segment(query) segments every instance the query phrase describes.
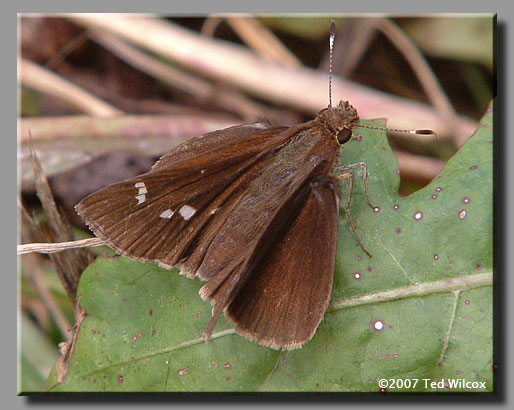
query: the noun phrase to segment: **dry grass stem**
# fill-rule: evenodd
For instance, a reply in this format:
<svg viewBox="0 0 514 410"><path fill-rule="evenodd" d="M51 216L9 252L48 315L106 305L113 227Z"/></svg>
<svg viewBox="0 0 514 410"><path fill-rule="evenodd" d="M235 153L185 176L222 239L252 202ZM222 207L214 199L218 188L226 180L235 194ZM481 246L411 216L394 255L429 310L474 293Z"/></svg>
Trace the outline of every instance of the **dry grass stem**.
<svg viewBox="0 0 514 410"><path fill-rule="evenodd" d="M33 243L18 245L17 248L17 254L19 255L31 253L35 252L48 254L58 252L69 249L76 249L80 248L93 247L105 245L105 243L102 239L96 238L88 238L86 239L56 243Z"/></svg>
<svg viewBox="0 0 514 410"><path fill-rule="evenodd" d="M263 113L266 109L253 102L237 91L219 87L213 85L209 82L175 68L143 52L117 37L111 34L96 30L91 30L91 38L104 47L135 68L169 85L174 88L179 89L192 95L198 99L211 101L215 104L226 110L238 114L244 118L254 119Z"/></svg>
<svg viewBox="0 0 514 410"><path fill-rule="evenodd" d="M272 32L257 19L253 17L243 17L239 16L235 17L230 16L225 19L232 28L249 47L256 51L270 61L291 67L299 67L301 63L280 41Z"/></svg>
<svg viewBox="0 0 514 410"><path fill-rule="evenodd" d="M212 78L220 79L257 96L275 103L288 105L313 114L328 104L327 83L327 73L321 73L316 70L305 68L293 69L267 61L245 48L224 42L203 37L179 26L162 20L141 16L111 15L108 19L93 15L75 15L69 17L74 21L89 28L94 28L115 34L153 52L157 53L195 71L199 71ZM370 118L383 117L390 118L390 126L394 128L426 128L435 129L439 135L450 134L453 127L440 117L439 112L426 105L376 91L335 77L333 84L334 99L344 99L350 101L357 107L362 118ZM458 117L455 125L459 133L470 135L476 127L476 122L464 117Z"/></svg>
<svg viewBox="0 0 514 410"><path fill-rule="evenodd" d="M39 297L46 310L53 319L61 334L65 337L70 337L71 333L70 329L71 325L68 321L64 313L48 288L41 274L40 269L38 269L38 262L33 259L34 255L25 255L23 260L24 272L24 276L31 285Z"/></svg>
<svg viewBox="0 0 514 410"><path fill-rule="evenodd" d="M437 78L424 58L410 38L393 22L390 19L384 18L375 19L377 27L396 47L400 51L411 67L432 104L444 120L449 124L456 124L458 121L458 117L454 109ZM456 129L451 131L458 131L458 126ZM453 136L455 132L450 132Z"/></svg>
<svg viewBox="0 0 514 410"><path fill-rule="evenodd" d="M49 184L36 155L30 145L31 157L34 171L36 191L48 220L48 224L51 229L45 236L50 238L50 240L61 242L68 241L73 239L73 234L70 225L58 208L56 204ZM77 285L82 272L89 264L93 260L92 255L86 250L80 249L78 250L70 250L58 255L51 255L50 257L55 266L59 277L71 300L75 301Z"/></svg>
<svg viewBox="0 0 514 410"><path fill-rule="evenodd" d="M70 337L70 324L67 319L60 306L55 300L52 294L48 288L42 276L40 261L36 260L37 255L24 255L22 264L24 276L39 296L48 314L52 317L63 336ZM41 230L39 225L31 217L19 199L18 200L18 207L20 208L23 221L22 228L24 235L31 239L41 235Z"/></svg>
<svg viewBox="0 0 514 410"><path fill-rule="evenodd" d="M19 76L19 80L24 85L38 91L52 96L78 111L101 117L107 117L122 114L122 111L108 104L68 81L46 69L28 60L22 58L18 58Z"/></svg>
<svg viewBox="0 0 514 410"><path fill-rule="evenodd" d="M210 16L205 19L205 20L200 31L203 36L208 37L213 37L216 30L218 26L222 23L224 19L222 17L216 16Z"/></svg>

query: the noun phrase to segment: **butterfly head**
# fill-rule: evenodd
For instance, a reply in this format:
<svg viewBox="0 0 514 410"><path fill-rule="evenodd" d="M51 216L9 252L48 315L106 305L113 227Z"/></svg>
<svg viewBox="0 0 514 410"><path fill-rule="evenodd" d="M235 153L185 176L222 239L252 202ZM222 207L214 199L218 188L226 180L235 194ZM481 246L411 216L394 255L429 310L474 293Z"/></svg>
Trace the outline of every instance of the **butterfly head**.
<svg viewBox="0 0 514 410"><path fill-rule="evenodd" d="M340 101L336 107L328 107L319 112L317 118L322 121L324 125L328 128L330 132L333 132L339 144L341 145L347 142L351 137L353 128L359 125L359 117L356 109L347 101Z"/></svg>

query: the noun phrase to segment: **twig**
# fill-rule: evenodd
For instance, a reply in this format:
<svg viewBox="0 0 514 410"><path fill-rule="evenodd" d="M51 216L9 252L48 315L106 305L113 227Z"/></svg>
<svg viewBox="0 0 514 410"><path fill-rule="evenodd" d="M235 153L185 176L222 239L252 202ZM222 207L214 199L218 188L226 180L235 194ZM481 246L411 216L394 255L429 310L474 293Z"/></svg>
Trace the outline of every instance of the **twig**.
<svg viewBox="0 0 514 410"><path fill-rule="evenodd" d="M204 36L209 37L213 37L216 29L223 22L223 18L218 16L208 16L210 17L206 18L202 26L201 30L201 34Z"/></svg>
<svg viewBox="0 0 514 410"><path fill-rule="evenodd" d="M257 19L249 16L247 17L237 16L239 17L228 16L226 20L232 28L248 46L262 55L269 60L291 67L299 67L301 64L294 54L289 51L272 32Z"/></svg>
<svg viewBox="0 0 514 410"><path fill-rule="evenodd" d="M418 79L429 99L440 114L442 118L450 124L456 124L458 120L456 112L436 77L426 61L418 49L406 34L393 22L389 19L385 18L376 18L377 27L396 47L399 50L410 65ZM449 133L454 136L454 131Z"/></svg>
<svg viewBox="0 0 514 410"><path fill-rule="evenodd" d="M19 76L19 80L26 86L47 94L51 95L64 102L65 104L74 108L78 111L88 113L96 116L107 117L122 114L122 112L59 76L32 62L22 58L18 58Z"/></svg>
<svg viewBox="0 0 514 410"><path fill-rule="evenodd" d="M68 18L86 27L102 29L120 36L141 46L209 76L223 80L265 99L272 100L276 103L297 107L305 111L316 112L327 105L327 74L305 68L300 68L296 70L266 61L247 49L225 42L206 38L174 24L157 19L138 16L111 15L107 18L91 15L75 15ZM358 108L361 118L390 117L390 126L394 128L426 128L435 129L439 135L448 134L453 127L440 118L440 114L426 105L382 93L336 78L333 84L333 94L338 98L343 97ZM459 117L455 125L459 134L470 135L476 127L476 123L465 117Z"/></svg>
<svg viewBox="0 0 514 410"><path fill-rule="evenodd" d="M41 299L42 302L48 312L55 322L62 335L68 338L71 336L70 325L60 306L56 302L51 292L49 291L47 286L41 275L40 266L35 260L36 255L27 255L23 257L24 275ZM34 232L30 233L27 228L27 233L29 237L37 235L36 231L38 227L33 220L21 202L18 197L18 207L20 208L22 216L31 227ZM27 225L22 224L22 229Z"/></svg>
<svg viewBox="0 0 514 410"><path fill-rule="evenodd" d="M19 119L19 139L21 146L18 152L18 160L21 164L20 177L25 189L31 189L34 177L29 161L30 157L26 144L29 129L33 135L32 139L46 174L50 176L58 172L65 171L91 160L94 156L119 151L121 146L124 152L129 152L141 155L160 155L191 137L235 125L242 121L230 116L219 114L218 115L192 113L176 115L127 115L105 118L87 116L41 117Z"/></svg>
<svg viewBox="0 0 514 410"><path fill-rule="evenodd" d="M154 137L158 137L169 141L168 146L163 146L159 152L163 152L162 148L168 149L190 137L232 126L239 122L236 118L227 115L197 114L181 114L177 115L126 115L110 118L101 118L89 116L37 117L19 119L19 142L25 145L28 141L28 130L32 132L32 140L34 144L53 141L65 143L76 150L83 148L80 144L80 140L87 137L97 144L104 139L111 139L115 136L123 141L123 150L136 150L136 147L145 152L156 153L155 149L150 151L141 141ZM105 147L99 147L95 145L88 150L95 153L105 151Z"/></svg>
<svg viewBox="0 0 514 410"><path fill-rule="evenodd" d="M69 41L54 54L44 65L45 69L52 70L61 64L68 55L82 46L86 42L90 39L89 38L86 32L81 32L76 36Z"/></svg>
<svg viewBox="0 0 514 410"><path fill-rule="evenodd" d="M58 208L56 204L48 181L43 171L31 144L29 145L35 178L35 183L36 191L46 216L51 230L46 236L51 238L51 240L66 241L73 239L73 234L70 225ZM68 295L72 301L75 301L76 293L78 282L82 272L92 260L92 256L89 251L81 250L72 250L59 255L51 255L50 257L55 266L59 277Z"/></svg>
<svg viewBox="0 0 514 410"><path fill-rule="evenodd" d="M27 280L32 286L40 298L47 311L55 322L61 333L64 337L68 338L72 335L70 330L71 326L61 308L52 295L38 270L38 265L35 261L25 259L30 257L34 257L37 255L25 255L23 262L25 275L24 275Z"/></svg>
<svg viewBox="0 0 514 410"><path fill-rule="evenodd" d="M254 119L263 113L266 109L254 103L242 94L234 90L229 90L214 86L210 83L183 71L177 69L141 51L115 36L98 30L90 30L90 37L95 41L135 68L166 83L173 87L189 93L199 99L211 100L222 108L236 113L242 116L243 118Z"/></svg>
<svg viewBox="0 0 514 410"><path fill-rule="evenodd" d="M89 247L93 247L105 245L105 243L102 239L98 238L88 238L86 239L72 241L56 243L34 243L18 245L17 248L17 254L19 255L26 254L34 252L47 254L52 253L58 252L69 249L73 249Z"/></svg>
<svg viewBox="0 0 514 410"><path fill-rule="evenodd" d="M89 30L90 38L102 46L133 67L170 85L175 88L179 89L197 97L206 98L210 96L210 84L194 76L179 70L145 53L114 35L98 30Z"/></svg>

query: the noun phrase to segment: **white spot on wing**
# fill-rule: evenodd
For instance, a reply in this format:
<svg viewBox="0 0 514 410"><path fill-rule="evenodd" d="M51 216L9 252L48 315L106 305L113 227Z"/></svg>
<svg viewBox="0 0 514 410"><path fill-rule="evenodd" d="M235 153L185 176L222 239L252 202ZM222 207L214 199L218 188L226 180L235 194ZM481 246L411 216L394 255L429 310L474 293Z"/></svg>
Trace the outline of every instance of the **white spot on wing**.
<svg viewBox="0 0 514 410"><path fill-rule="evenodd" d="M180 208L179 212L180 214L184 219L184 220L188 220L196 213L196 209L188 205L184 205Z"/></svg>
<svg viewBox="0 0 514 410"><path fill-rule="evenodd" d="M134 186L139 189L138 194L135 198L138 200L138 205L144 202L145 202L146 198L145 194L147 193L147 190L144 182L136 182Z"/></svg>
<svg viewBox="0 0 514 410"><path fill-rule="evenodd" d="M160 217L163 218L171 218L171 217L174 213L175 212L170 209L168 209L166 210L160 214Z"/></svg>

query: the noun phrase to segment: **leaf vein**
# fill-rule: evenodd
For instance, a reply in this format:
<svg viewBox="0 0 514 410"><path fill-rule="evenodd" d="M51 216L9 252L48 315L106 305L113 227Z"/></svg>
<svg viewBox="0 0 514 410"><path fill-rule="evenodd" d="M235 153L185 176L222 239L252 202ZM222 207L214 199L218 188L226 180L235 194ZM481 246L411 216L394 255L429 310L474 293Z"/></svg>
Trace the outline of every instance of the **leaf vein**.
<svg viewBox="0 0 514 410"><path fill-rule="evenodd" d="M332 302L328 307L327 312L333 312L341 309L360 306L374 303L378 303L414 297L425 296L432 294L452 292L462 290L488 286L492 285L493 276L491 272L483 272L450 279L446 279L429 282L417 283L384 291Z"/></svg>
<svg viewBox="0 0 514 410"><path fill-rule="evenodd" d="M446 333L442 349L441 354L437 363L437 366L440 367L446 355L453 326L459 299L461 291L459 290L458 290L454 292L455 297L454 299L454 303L451 316L449 323L448 329Z"/></svg>
<svg viewBox="0 0 514 410"><path fill-rule="evenodd" d="M138 361L168 353L184 348L202 343L206 343L203 337L199 337L201 338L192 339L181 343L174 346L168 347L154 351L150 353L141 355L138 357L111 363L111 364L105 366L97 367L93 370L87 373L77 375L76 378L82 378L98 373L102 372L109 368L122 366L126 364L133 363ZM211 335L210 340L216 339L224 336L231 335L236 333L234 328L229 328Z"/></svg>
<svg viewBox="0 0 514 410"><path fill-rule="evenodd" d="M389 255L394 262L399 267L401 271L404 275L409 281L410 283L414 284L416 283L407 272L403 267L390 249L385 246L384 245L381 241L377 241L377 245L378 243Z"/></svg>
<svg viewBox="0 0 514 410"><path fill-rule="evenodd" d="M276 362L275 363L272 369L268 375L266 377L262 383L260 391L265 391L265 389L271 377L276 370L279 364L280 358L282 354L283 351L281 350L277 356Z"/></svg>

